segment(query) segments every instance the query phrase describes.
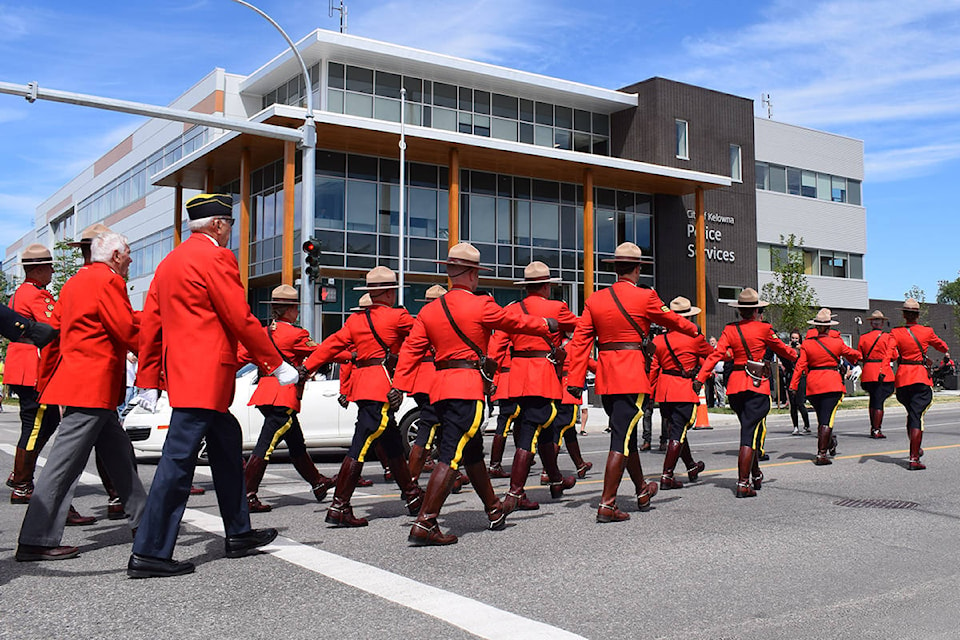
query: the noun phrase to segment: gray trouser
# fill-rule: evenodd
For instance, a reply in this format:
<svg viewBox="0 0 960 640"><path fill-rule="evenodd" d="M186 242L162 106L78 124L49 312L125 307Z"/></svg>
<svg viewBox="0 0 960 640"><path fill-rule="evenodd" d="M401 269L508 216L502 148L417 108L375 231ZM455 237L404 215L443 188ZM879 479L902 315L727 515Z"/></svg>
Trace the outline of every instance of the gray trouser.
<svg viewBox="0 0 960 640"><path fill-rule="evenodd" d="M138 526L146 500L146 493L137 472L133 448L128 436L121 426L115 410L67 407L45 465L39 475L20 530L19 544L56 547L60 544L66 520L77 482L87 463L92 449L96 447L108 474L130 517L129 524L132 529Z"/></svg>

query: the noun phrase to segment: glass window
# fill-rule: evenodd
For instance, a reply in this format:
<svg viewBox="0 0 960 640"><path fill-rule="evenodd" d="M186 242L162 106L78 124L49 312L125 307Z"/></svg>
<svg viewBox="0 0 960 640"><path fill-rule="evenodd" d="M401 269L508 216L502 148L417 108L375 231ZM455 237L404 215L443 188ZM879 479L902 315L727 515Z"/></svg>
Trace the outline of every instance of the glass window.
<svg viewBox="0 0 960 640"><path fill-rule="evenodd" d="M346 67L346 90L351 91L368 94L373 94L373 88L374 74L372 70L353 66Z"/></svg>
<svg viewBox="0 0 960 640"><path fill-rule="evenodd" d="M818 199L827 200L827 201L831 200L831 180L829 174L817 173L817 195Z"/></svg>
<svg viewBox="0 0 960 640"><path fill-rule="evenodd" d="M379 158L379 178L381 182L386 182L395 184L399 184L399 176L400 166L399 161L388 158Z"/></svg>
<svg viewBox="0 0 960 640"><path fill-rule="evenodd" d="M513 232L514 236L513 240L514 244L521 245L530 245L530 203L526 201L513 201ZM522 264L525 266L527 262L517 262L517 264Z"/></svg>
<svg viewBox="0 0 960 640"><path fill-rule="evenodd" d="M347 93L345 97L344 112L345 114L369 118L373 118L373 100L372 96L364 95L353 93Z"/></svg>
<svg viewBox="0 0 960 640"><path fill-rule="evenodd" d="M509 244L513 242L512 220L511 209L512 205L512 201L506 198L497 198L497 219L496 223L497 229L497 242L501 244Z"/></svg>
<svg viewBox="0 0 960 640"><path fill-rule="evenodd" d="M771 271L772 269L770 253L770 246L765 244L757 244L758 270L763 271Z"/></svg>
<svg viewBox="0 0 960 640"><path fill-rule="evenodd" d="M609 118L608 114L594 113L592 115L592 128L594 134L607 137L610 135L609 128Z"/></svg>
<svg viewBox="0 0 960 640"><path fill-rule="evenodd" d="M598 209L595 216L596 232L596 251L599 253L613 253L617 244L616 213L614 210L606 210Z"/></svg>
<svg viewBox="0 0 960 640"><path fill-rule="evenodd" d="M408 202L410 235L431 238L437 237L437 193L434 189L412 188L408 192Z"/></svg>
<svg viewBox="0 0 960 640"><path fill-rule="evenodd" d="M458 131L461 133L472 134L473 130L472 121L473 123L473 116L469 113L460 112L458 115Z"/></svg>
<svg viewBox="0 0 960 640"><path fill-rule="evenodd" d="M757 162L755 165L755 172L756 188L759 190L765 190L769 189L769 176L768 167L766 163Z"/></svg>
<svg viewBox="0 0 960 640"><path fill-rule="evenodd" d="M399 234L399 185L380 184L380 196L378 213L379 221L379 229L381 233Z"/></svg>
<svg viewBox="0 0 960 640"><path fill-rule="evenodd" d="M572 149L572 135L570 131L560 129L556 129L554 133L554 148L570 150Z"/></svg>
<svg viewBox="0 0 960 640"><path fill-rule="evenodd" d="M344 229L344 199L345 181L339 178L317 177L315 184L315 224L317 228L336 229Z"/></svg>
<svg viewBox="0 0 960 640"><path fill-rule="evenodd" d="M474 92L474 100L473 109L476 114L490 115L490 93L488 92L478 90Z"/></svg>
<svg viewBox="0 0 960 640"><path fill-rule="evenodd" d="M437 167L433 165L414 163L408 164L407 179L408 183L413 186L437 188L437 179Z"/></svg>
<svg viewBox="0 0 960 640"><path fill-rule="evenodd" d="M576 208L572 206L561 206L560 213L561 241L561 248L573 250L577 248L577 223Z"/></svg>
<svg viewBox="0 0 960 640"><path fill-rule="evenodd" d="M473 90L466 87L459 87L459 110L470 112L473 110Z"/></svg>
<svg viewBox="0 0 960 640"><path fill-rule="evenodd" d="M742 182L741 150L740 145L730 144L730 175L732 180L736 182Z"/></svg>
<svg viewBox="0 0 960 640"><path fill-rule="evenodd" d="M800 169L788 167L786 170L787 182L787 193L794 195L800 195L801 191L801 173Z"/></svg>
<svg viewBox="0 0 960 640"><path fill-rule="evenodd" d="M347 233L347 252L361 254L376 255L376 235L372 234Z"/></svg>
<svg viewBox="0 0 960 640"><path fill-rule="evenodd" d="M786 193L786 172L785 167L776 165L769 165L769 186L770 190L782 193Z"/></svg>
<svg viewBox="0 0 960 640"><path fill-rule="evenodd" d="M400 122L400 115L401 107L400 102L396 100L378 97L374 103L374 118L381 120L396 122Z"/></svg>
<svg viewBox="0 0 960 640"><path fill-rule="evenodd" d="M524 123L521 122L519 126L519 142L527 144L534 144L534 130L533 125Z"/></svg>
<svg viewBox="0 0 960 640"><path fill-rule="evenodd" d="M851 204L858 205L862 205L861 194L861 183L860 181L849 179L851 180L847 180L847 202Z"/></svg>
<svg viewBox="0 0 960 640"><path fill-rule="evenodd" d="M541 202L534 202L532 206L531 219L531 233L533 246L553 248L559 247L559 205Z"/></svg>
<svg viewBox="0 0 960 640"><path fill-rule="evenodd" d="M532 196L534 200L550 202L555 202L559 201L560 183L552 181L538 180L534 179L532 183Z"/></svg>
<svg viewBox="0 0 960 640"><path fill-rule="evenodd" d="M849 254L849 278L863 280L863 256L856 254Z"/></svg>
<svg viewBox="0 0 960 640"><path fill-rule="evenodd" d="M801 195L812 198L816 198L817 194L817 173L810 171L802 171L801 180Z"/></svg>
<svg viewBox="0 0 960 640"><path fill-rule="evenodd" d="M520 120L524 122L533 122L534 118L534 103L530 100L526 100L521 98L519 102L520 116Z"/></svg>
<svg viewBox="0 0 960 640"><path fill-rule="evenodd" d="M574 110L574 129L577 131L590 133L591 129L591 116L590 112L582 110Z"/></svg>
<svg viewBox="0 0 960 640"><path fill-rule="evenodd" d="M349 157L349 167L348 178L357 179L377 181L379 172L379 165L378 158L351 154Z"/></svg>
<svg viewBox="0 0 960 640"><path fill-rule="evenodd" d="M422 109L421 105L413 102L407 102L405 105L405 122L408 124L416 125L418 126L422 124L421 113L422 113Z"/></svg>
<svg viewBox="0 0 960 640"><path fill-rule="evenodd" d="M554 143L553 132L553 128L549 126L536 125L535 128L534 143L539 146L552 147Z"/></svg>
<svg viewBox="0 0 960 640"><path fill-rule="evenodd" d="M433 128L451 131L457 131L457 112L453 110L442 108L434 108L432 111L432 124Z"/></svg>
<svg viewBox="0 0 960 640"><path fill-rule="evenodd" d="M555 126L559 128L569 129L573 129L573 111L571 108L558 106L555 109Z"/></svg>
<svg viewBox="0 0 960 640"><path fill-rule="evenodd" d="M423 102L423 81L419 78L404 76L402 81L403 86L406 90L406 100L410 102L414 102L418 103Z"/></svg>
<svg viewBox="0 0 960 640"><path fill-rule="evenodd" d="M489 137L490 135L490 116L476 115L474 117L474 135Z"/></svg>
<svg viewBox="0 0 960 640"><path fill-rule="evenodd" d="M651 257L653 254L652 231L652 216L644 215L634 215L634 229L635 237L634 241L641 249L644 256Z"/></svg>
<svg viewBox="0 0 960 640"><path fill-rule="evenodd" d="M457 86L436 82L433 86L433 104L437 106L453 109L457 108Z"/></svg>
<svg viewBox="0 0 960 640"><path fill-rule="evenodd" d="M518 123L513 120L508 120L497 118L492 118L491 135L494 138L512 141L518 141Z"/></svg>
<svg viewBox="0 0 960 640"><path fill-rule="evenodd" d="M334 113L343 113L344 105L344 93L341 91L332 89L328 91L327 98L327 110Z"/></svg>
<svg viewBox="0 0 960 640"><path fill-rule="evenodd" d="M552 126L554 122L553 105L548 103L537 102L535 106L535 120L537 124Z"/></svg>
<svg viewBox="0 0 960 640"><path fill-rule="evenodd" d="M402 79L400 75L380 71L376 71L376 84L375 89L376 95L391 98L400 99L400 91L402 83Z"/></svg>
<svg viewBox="0 0 960 640"><path fill-rule="evenodd" d="M675 120L676 136L676 157L682 159L689 159L688 136L688 122L679 119Z"/></svg>
<svg viewBox="0 0 960 640"><path fill-rule="evenodd" d="M573 150L582 153L591 153L591 137L589 134L576 132L573 135Z"/></svg>
<svg viewBox="0 0 960 640"><path fill-rule="evenodd" d="M472 171L470 178L470 191L473 193L488 195L497 195L497 174L476 171Z"/></svg>
<svg viewBox="0 0 960 640"><path fill-rule="evenodd" d="M492 99L492 115L502 118L517 120L519 116L518 98L499 94L493 94Z"/></svg>
<svg viewBox="0 0 960 640"><path fill-rule="evenodd" d="M344 75L345 68L343 64L332 62L328 63L328 83L329 87L341 89L345 88Z"/></svg>
<svg viewBox="0 0 960 640"><path fill-rule="evenodd" d="M347 184L347 230L373 231L377 230L377 184L350 180ZM353 160L351 155L351 165Z"/></svg>
<svg viewBox="0 0 960 640"><path fill-rule="evenodd" d="M496 214L496 198L486 196L470 195L470 217L469 238L471 242L496 242L495 226Z"/></svg>
<svg viewBox="0 0 960 640"><path fill-rule="evenodd" d="M838 176L832 176L831 180L832 184L832 200L835 202L846 202L846 179Z"/></svg>

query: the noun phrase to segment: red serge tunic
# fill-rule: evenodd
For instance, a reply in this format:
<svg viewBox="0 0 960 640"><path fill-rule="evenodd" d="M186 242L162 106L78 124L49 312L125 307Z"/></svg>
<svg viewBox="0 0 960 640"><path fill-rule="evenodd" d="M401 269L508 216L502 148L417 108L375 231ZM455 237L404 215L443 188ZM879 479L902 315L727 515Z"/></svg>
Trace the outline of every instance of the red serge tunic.
<svg viewBox="0 0 960 640"><path fill-rule="evenodd" d="M36 387L38 382L40 351L33 343L19 342L11 342L8 346L5 360L4 384L9 385ZM10 308L26 317L39 322L50 323L54 310L54 298L38 281L28 279L17 288L9 303Z"/></svg>
<svg viewBox="0 0 960 640"><path fill-rule="evenodd" d="M919 383L932 386L932 380L923 362L927 348L931 346L942 353L949 351L948 345L936 335L932 328L917 324L907 324L906 326L896 327L891 330L890 334L899 353L898 365L896 373L895 384L897 388Z"/></svg>
<svg viewBox="0 0 960 640"><path fill-rule="evenodd" d="M790 390L797 390L802 376L807 373L806 392L807 396L836 392L844 392L845 388L843 380L838 368L840 358L845 358L853 364L861 359L861 353L847 346L841 338L828 335L821 337L807 338L800 346L800 354L790 384Z"/></svg>
<svg viewBox="0 0 960 640"><path fill-rule="evenodd" d="M782 342L775 334L769 323L751 319L727 324L721 334L714 352L705 360L697 377L698 381L705 382L712 373L715 366L729 350L733 353L733 369L728 376L726 391L728 395L748 391L769 395L769 379L764 379L759 386L755 387L752 380L743 369L748 360L760 361L768 347L785 359L792 361L798 357L796 351ZM749 350L749 355L744 347L744 340ZM738 326L745 339L741 340Z"/></svg>
<svg viewBox="0 0 960 640"><path fill-rule="evenodd" d="M879 381L879 375L883 373L885 382L893 382L895 377L890 363L896 356L896 349L895 340L887 333L876 329L861 336L858 342L858 348L864 359L862 367L861 382L874 382Z"/></svg>
<svg viewBox="0 0 960 640"><path fill-rule="evenodd" d="M702 334L693 337L674 331L655 336L654 341L656 349L651 368L650 380L654 390L654 401L659 402L699 403L699 395L693 390L692 379L699 370L699 366L703 359L711 355L714 351ZM667 346L668 339L676 361ZM681 372L686 372L689 377L682 377Z"/></svg>
<svg viewBox="0 0 960 640"><path fill-rule="evenodd" d="M552 335L548 338L514 333L509 333L511 360L511 374L509 378L509 398L516 398L532 396L557 400L562 397L562 389L555 365L543 355L528 357L524 356L560 347L562 341L561 334L574 331L577 324L577 318L562 300L550 300L538 295L528 295L523 302L513 303L506 308L510 313L555 318L558 322L560 333Z"/></svg>

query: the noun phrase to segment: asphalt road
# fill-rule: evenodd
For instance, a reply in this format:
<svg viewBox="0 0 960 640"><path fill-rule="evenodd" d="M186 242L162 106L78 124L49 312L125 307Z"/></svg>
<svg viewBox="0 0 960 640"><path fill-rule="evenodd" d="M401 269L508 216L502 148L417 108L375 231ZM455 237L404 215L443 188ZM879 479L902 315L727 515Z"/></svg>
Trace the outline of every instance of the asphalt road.
<svg viewBox="0 0 960 640"><path fill-rule="evenodd" d="M599 525L594 520L607 444L601 410L593 410L590 435L580 440L586 458L596 463L594 471L558 502L531 475L528 494L542 502L540 511L512 514L505 532L488 532L479 500L468 490L447 500L440 525L461 537L457 545L441 548L409 548L405 542L410 523L394 486L384 482L375 462L366 468L375 485L354 497L357 512L372 519L368 528L332 529L323 524L324 511L285 460L270 465L259 496L276 507L272 513L252 515L254 526L276 526L282 537L261 556L226 560L208 468L199 467L196 481L209 492L190 500L175 557L197 562L196 574L175 579L128 580L124 569L130 550L130 530L105 519L106 501L91 462L73 501L81 512L103 518L91 527L66 529L64 543L82 547L80 558L56 563L15 563L13 554L24 507L0 502L0 638L371 638L375 637L504 638L956 638L960 627L960 552L956 551L960 497L955 489L960 458L960 403L935 403L927 414L925 472L907 472L903 411L889 402L884 440L870 440L865 410L840 411L836 423L841 445L834 465L814 467L815 435L791 436L788 416L770 418L765 486L755 499L733 498L738 430L730 416L714 417L714 429L690 433L694 452L708 467L700 482L656 496L653 510L638 514L628 481L621 486L619 503L633 515L628 522ZM0 474L8 473L19 423L9 407L0 417ZM849 500L893 500L916 504L897 509L838 505ZM642 454L646 475L659 476L662 453ZM324 474L335 473L337 456L327 453L316 457ZM155 466L141 464L141 477L149 483Z"/></svg>

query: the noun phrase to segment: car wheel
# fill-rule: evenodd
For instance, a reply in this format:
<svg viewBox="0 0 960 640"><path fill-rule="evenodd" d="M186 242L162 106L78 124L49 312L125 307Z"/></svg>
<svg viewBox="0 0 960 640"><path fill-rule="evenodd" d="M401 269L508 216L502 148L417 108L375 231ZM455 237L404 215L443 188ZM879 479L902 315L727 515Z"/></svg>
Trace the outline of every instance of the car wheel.
<svg viewBox="0 0 960 640"><path fill-rule="evenodd" d="M419 428L420 408L415 408L404 415L399 424L399 428L402 436L402 441L405 455L409 457L411 446L415 443Z"/></svg>

